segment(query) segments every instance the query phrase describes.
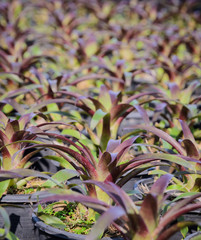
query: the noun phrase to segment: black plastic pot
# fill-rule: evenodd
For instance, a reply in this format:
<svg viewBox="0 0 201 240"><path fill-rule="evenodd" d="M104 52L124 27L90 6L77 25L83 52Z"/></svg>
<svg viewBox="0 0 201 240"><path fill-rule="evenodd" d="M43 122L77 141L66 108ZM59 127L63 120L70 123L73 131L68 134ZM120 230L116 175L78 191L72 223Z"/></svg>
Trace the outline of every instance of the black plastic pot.
<svg viewBox="0 0 201 240"><path fill-rule="evenodd" d="M9 216L11 224L11 228L10 231L14 233L20 240L38 240L40 239L38 235L36 233L34 224L32 220L32 216L33 208L35 208L37 204L38 200L40 200L45 197L49 196L49 194L44 194L44 193L40 195L32 194L28 194L6 195L1 198L0 201L1 206L3 206L7 212ZM0 227L3 227L4 223L2 216L0 216Z"/></svg>
<svg viewBox="0 0 201 240"><path fill-rule="evenodd" d="M151 188L151 187L154 183L154 179L150 177L147 178L143 179L142 179L135 181L134 185L133 186L133 190L136 191L135 197L139 200L142 200L147 193L148 193Z"/></svg>
<svg viewBox="0 0 201 240"><path fill-rule="evenodd" d="M201 232L199 231L200 232L196 232L191 234L184 239L185 240L192 240L197 239L195 240L201 239Z"/></svg>
<svg viewBox="0 0 201 240"><path fill-rule="evenodd" d="M40 153L36 154L32 160L30 161L34 163L33 164L30 168L41 172L48 172L55 173L61 170L60 164L57 162L52 160L46 159L45 158L46 155L54 155L54 151L50 149L43 149L45 150L41 150ZM34 150L28 150L25 152L25 156L26 155L32 151ZM41 160L38 160L39 159Z"/></svg>
<svg viewBox="0 0 201 240"><path fill-rule="evenodd" d="M37 217L35 213L32 213L32 217L33 221L35 224L37 235L38 235L40 240L61 240L65 239L72 240L84 240L86 239L86 235L76 234L72 233L62 230L52 227L46 224ZM123 240L123 238L119 237L112 238L108 237L104 237L103 240Z"/></svg>

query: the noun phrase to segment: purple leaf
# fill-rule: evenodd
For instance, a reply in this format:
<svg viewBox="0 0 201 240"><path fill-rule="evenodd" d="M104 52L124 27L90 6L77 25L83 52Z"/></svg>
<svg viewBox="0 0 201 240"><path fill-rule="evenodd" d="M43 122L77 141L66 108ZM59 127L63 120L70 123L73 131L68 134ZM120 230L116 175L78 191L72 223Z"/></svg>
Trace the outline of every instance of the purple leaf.
<svg viewBox="0 0 201 240"><path fill-rule="evenodd" d="M151 188L150 193L156 195L156 196L158 195L162 195L167 187L170 181L173 176L171 174L167 174L162 176L153 184L153 186Z"/></svg>
<svg viewBox="0 0 201 240"><path fill-rule="evenodd" d="M109 90L109 94L111 99L112 105L116 105L120 99L119 99L121 94L120 93L122 92L115 92L111 90Z"/></svg>
<svg viewBox="0 0 201 240"><path fill-rule="evenodd" d="M188 206L189 204L190 203L197 198L199 198L201 195L201 193L199 193L192 196L189 196L189 197L182 200L178 202L166 212L165 216L161 219L161 223L162 222L166 220L166 218L170 218L173 217L174 214L177 213L178 210L183 208L184 206L184 208Z"/></svg>
<svg viewBox="0 0 201 240"><path fill-rule="evenodd" d="M75 105L75 101L69 99L65 99L61 98L62 99L49 99L40 103L36 104L36 105L29 108L26 112L27 113L31 113L35 112L48 105L48 104L55 103L68 103L74 105Z"/></svg>
<svg viewBox="0 0 201 240"><path fill-rule="evenodd" d="M128 104L122 104L124 103L120 104L119 104L112 107L112 110L110 114L111 114L111 119L113 123L125 113L126 113L127 110L131 108L132 109L134 110L134 107L130 107L132 106Z"/></svg>
<svg viewBox="0 0 201 240"><path fill-rule="evenodd" d="M191 227L189 226L199 225L196 222L184 221L180 222L179 222L173 225L167 229L161 232L157 238L157 240L166 240L168 239L177 232L185 227Z"/></svg>
<svg viewBox="0 0 201 240"><path fill-rule="evenodd" d="M180 90L177 84L175 83L168 83L168 86L171 92L171 95L173 99L177 99L178 97L178 93L179 95Z"/></svg>
<svg viewBox="0 0 201 240"><path fill-rule="evenodd" d="M139 136L136 136L132 137L124 141L119 145L115 148L113 152L117 152L118 153L123 150L128 148L129 147L133 146L132 145Z"/></svg>
<svg viewBox="0 0 201 240"><path fill-rule="evenodd" d="M13 142L12 146L18 145L18 143L13 143L20 140L23 140L23 136L24 137L26 132L23 130L21 131L17 131L13 134L11 138L11 142Z"/></svg>
<svg viewBox="0 0 201 240"><path fill-rule="evenodd" d="M151 125L151 123L149 119L149 117L147 113L144 109L145 108L143 108L139 105L134 105L134 106L137 110L141 116L145 124L150 125Z"/></svg>
<svg viewBox="0 0 201 240"><path fill-rule="evenodd" d="M197 202L199 203L192 204L188 204L185 206L177 210L175 209L174 208L171 215L169 214L168 213L168 217L166 213L164 217L162 217L156 230L155 229L155 233L159 234L163 229L175 219L176 219L181 216L188 212L196 210L200 208L201 208L201 202ZM176 206L178 204L177 202ZM172 209L173 208L169 209L172 210Z"/></svg>
<svg viewBox="0 0 201 240"><path fill-rule="evenodd" d="M50 148L54 150L55 148L55 151L60 150L60 151L68 154L76 160L80 165L84 167L89 174L90 176L95 178L97 177L97 173L94 167L90 161L77 152L68 147L63 146L54 144L49 144L43 143L45 144L36 144L30 147L25 148L28 149L38 147L46 147Z"/></svg>
<svg viewBox="0 0 201 240"><path fill-rule="evenodd" d="M123 207L125 211L131 214L136 214L134 213L138 212L138 211L133 202L125 192L115 184L111 182L100 182L92 180L88 180L90 181L84 181L85 183L89 183L97 185L99 187L111 197L115 202Z"/></svg>
<svg viewBox="0 0 201 240"><path fill-rule="evenodd" d="M13 170L9 171L0 170L0 181L3 181L7 179L14 178L19 178L23 176L19 173L12 172L12 171Z"/></svg>
<svg viewBox="0 0 201 240"><path fill-rule="evenodd" d="M148 194L145 198L143 202L142 203L140 210L140 215L144 221L149 231L149 232L153 232L156 226L157 226L158 210L159 212L157 201L157 195Z"/></svg>
<svg viewBox="0 0 201 240"><path fill-rule="evenodd" d="M106 151L112 153L121 143L121 139L116 140L110 139L108 142Z"/></svg>
<svg viewBox="0 0 201 240"><path fill-rule="evenodd" d="M110 80L116 82L124 83L125 82L121 79L116 77L108 76L100 74L89 74L89 75L81 77L77 79L70 83L68 84L72 85L76 85L81 82L86 80L90 80L93 79L91 80L100 79L105 79Z"/></svg>
<svg viewBox="0 0 201 240"><path fill-rule="evenodd" d="M101 109L103 112L107 112L107 111L100 101L99 101L95 99L90 97L88 99L92 101L96 109L97 110Z"/></svg>
<svg viewBox="0 0 201 240"><path fill-rule="evenodd" d="M145 130L149 132L151 132L161 138L166 141L176 149L181 155L185 155L185 151L177 141L168 134L165 132L153 126L141 125L141 124L139 125L135 125L130 128L136 129L140 129Z"/></svg>
<svg viewBox="0 0 201 240"><path fill-rule="evenodd" d="M83 204L88 206L89 205L96 210L98 210L98 212L102 212L108 209L109 206L104 202L95 198L89 196L81 195L83 194L74 193L70 192L70 193L60 195L60 194L53 195L42 200L41 202L51 202L61 200L65 200L75 202L79 202Z"/></svg>
<svg viewBox="0 0 201 240"><path fill-rule="evenodd" d="M141 93L134 95L130 97L126 100L126 104L127 102L128 104L134 100L144 96L149 96L149 95L153 96L157 95L161 95L161 93L159 92L144 92L142 93Z"/></svg>
<svg viewBox="0 0 201 240"><path fill-rule="evenodd" d="M92 229L90 233L87 237L88 240L94 240L98 239L99 236L103 233L106 228L112 224L112 222L121 217L124 215L125 215L125 211L123 210L121 206L113 206L115 207L110 207L106 212L102 214L96 222Z"/></svg>
<svg viewBox="0 0 201 240"><path fill-rule="evenodd" d="M189 139L186 139L182 140L183 145L184 144L186 152L188 157L192 157L199 160L200 158L200 154L194 143Z"/></svg>
<svg viewBox="0 0 201 240"><path fill-rule="evenodd" d="M181 125L183 132L184 138L186 139L190 139L194 144L195 142L195 140L193 135L190 129L186 123L186 122L180 119L179 120L179 121Z"/></svg>
<svg viewBox="0 0 201 240"><path fill-rule="evenodd" d="M16 111L22 115L25 113L25 109L18 103L13 99L12 99L8 98L10 99L5 99L0 102L5 103L11 105Z"/></svg>
<svg viewBox="0 0 201 240"><path fill-rule="evenodd" d="M32 113L27 113L29 114L22 115L19 120L19 122L20 130L24 130L27 125L34 116L35 118L36 114Z"/></svg>
<svg viewBox="0 0 201 240"><path fill-rule="evenodd" d="M110 164L112 160L111 156L109 152L104 152L101 156L100 160L99 158L98 169L100 169L102 173L101 176L101 178L104 177L105 174L107 176L109 171L108 169Z"/></svg>

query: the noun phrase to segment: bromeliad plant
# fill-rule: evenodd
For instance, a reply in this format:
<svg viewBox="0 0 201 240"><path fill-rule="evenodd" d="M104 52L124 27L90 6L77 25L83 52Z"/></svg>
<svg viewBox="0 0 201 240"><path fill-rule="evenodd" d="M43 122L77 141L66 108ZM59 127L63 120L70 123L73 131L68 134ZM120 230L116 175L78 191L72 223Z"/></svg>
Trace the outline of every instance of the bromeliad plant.
<svg viewBox="0 0 201 240"><path fill-rule="evenodd" d="M153 126L143 125L135 125L131 127L139 131L146 131L153 134L159 138L159 140L155 139L153 145L147 145L154 148L159 147L158 150L155 150L151 153L142 154L141 156L135 158L139 160L151 159L165 160L171 162L174 158L174 164L171 165L170 171L176 171L175 173L177 177L172 177L175 184L170 187L170 189L179 191L184 192L200 192L201 186L201 166L200 159L201 159L199 146L196 142L191 131L186 122L180 119L179 121L181 125L183 134L183 139L177 141L167 133ZM166 172L159 169L149 173L153 174L165 174ZM185 166L180 165L183 160L187 161L189 163ZM150 135L149 136L148 142L152 141ZM127 135L132 135L132 132Z"/></svg>
<svg viewBox="0 0 201 240"><path fill-rule="evenodd" d="M19 154L15 155L15 153L26 146L28 144L22 143L15 143L16 141L23 140L32 140L36 138L35 134L29 131L27 125L31 119L36 115L34 114L28 114L23 116L18 120L12 120L6 117L6 115L2 112L0 112L0 120L1 126L0 124L1 152L2 156L1 161L1 169L3 170L7 170L26 167L27 162L31 156L33 156L34 152L28 156L28 154L24 159L23 156L23 151L19 152Z"/></svg>
<svg viewBox="0 0 201 240"><path fill-rule="evenodd" d="M136 109L140 114L145 122L149 122L149 118L146 112L141 105L146 102L150 95L157 95L159 92L145 92L137 94L123 100L121 92L115 92L109 89L106 85L101 85L100 92L97 98L93 97L85 97L74 93L74 98L76 95L75 105L81 109L87 114L91 117L90 124L83 124L87 131L93 143L101 148L102 151L106 150L107 144L110 139L116 139L120 125L125 118L129 114ZM62 91L62 93L68 96L73 95L66 91Z"/></svg>
<svg viewBox="0 0 201 240"><path fill-rule="evenodd" d="M104 232L112 223L118 231L120 231L124 239L141 240L139 239L154 240L165 240L172 236L174 233L187 226L196 225L199 223L187 221L174 221L184 214L196 209L201 208L201 202L195 203L194 200L201 196L200 193L181 200L177 202L166 211L164 211L166 197L165 191L172 177L170 174L166 174L156 181L147 195L139 206L134 203L124 191L112 182L85 181L85 184L94 184L102 189L114 201L114 205L110 205L97 199L86 196L71 193L60 195L55 195L44 200L47 202L51 201L65 200L79 202L93 209L101 214L101 215L95 224L90 234L85 238L91 240L100 239Z"/></svg>
<svg viewBox="0 0 201 240"><path fill-rule="evenodd" d="M166 196L165 196L164 192L172 176L168 174L163 176L156 181L152 187L150 191L144 199L139 208L133 202L123 191L113 184L109 182L108 186L100 183L95 183L108 193L111 198L113 199L116 204L116 206L109 208L99 219L91 233L87 238L91 240L95 239L99 236L106 226L110 224L114 221L115 225L123 234L125 239L144 239L149 240L153 239L162 240L168 239L175 233L186 226L197 225L198 223L187 221L175 222L176 219L184 214L196 209L201 208L201 202L189 204L192 202L201 195L201 194L197 194L191 197L179 201L174 205L169 207L166 213L163 210L165 203Z"/></svg>
<svg viewBox="0 0 201 240"><path fill-rule="evenodd" d="M85 145L78 141L74 142L68 138L58 134L51 133L45 132L47 133L39 133L39 135L46 135L49 137L53 137L58 139L71 146L68 147L64 145L43 143L38 141L36 142L37 144L27 148L36 147L46 147L51 149L60 155L58 156L45 156L45 158L54 160L60 162L61 166L65 168L73 167L79 174L82 180L108 181L116 182L122 175L122 174L127 172L122 170L124 170L128 164L128 155L126 158L126 154L133 143L137 138L137 136L126 140L122 142L119 140L110 140L107 145L106 151L102 152L99 150L98 156L93 156L92 152ZM100 191L90 184L86 186L86 194L97 198L102 199L107 202L108 198ZM122 165L122 161L126 162L124 166Z"/></svg>
<svg viewBox="0 0 201 240"><path fill-rule="evenodd" d="M28 126L30 120L37 114L29 114L23 115L18 119L12 120L6 117L3 112L0 112L0 148L1 156L0 169L0 173L2 177L6 177L5 180L0 182L0 196L2 196L8 189L13 187L17 188L21 187L27 183L25 182L20 182L19 179L25 177L35 177L50 178L49 176L33 170L28 169L34 162L29 161L33 156L42 149L37 149L30 152L31 153L24 154L27 146L37 137L37 132L41 130L36 126Z"/></svg>
<svg viewBox="0 0 201 240"><path fill-rule="evenodd" d="M184 157L177 155L173 156L166 153L144 153L138 156L126 155L130 147L135 146L143 146L143 143L134 143L139 136L137 135L125 140L116 140L110 139L108 143L105 151L99 151L96 155L87 147L79 141L75 142L59 134L44 132L37 135L44 135L62 140L63 144L53 144L49 143L45 144L38 141L36 145L30 147L45 147L50 148L56 152L60 156L46 156L46 158L60 162L61 166L69 169L69 163L80 175L82 180L94 180L103 182L107 182L107 181L115 183L120 186L122 186L133 177L134 177L141 172L151 167L159 165L164 165L163 160L169 166L176 163L180 167L186 168L195 171L195 167L193 163ZM99 190L90 185L86 185L86 194L106 201L109 199ZM185 150L171 137L165 140L172 141L173 146L178 147L179 150ZM160 151L161 147L154 147ZM150 148L149 144L147 148Z"/></svg>

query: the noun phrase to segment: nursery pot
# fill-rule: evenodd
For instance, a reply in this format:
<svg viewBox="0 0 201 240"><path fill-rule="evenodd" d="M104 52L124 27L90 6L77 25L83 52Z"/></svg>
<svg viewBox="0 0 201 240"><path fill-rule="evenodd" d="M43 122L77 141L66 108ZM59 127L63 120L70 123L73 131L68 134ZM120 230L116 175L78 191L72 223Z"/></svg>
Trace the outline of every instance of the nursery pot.
<svg viewBox="0 0 201 240"><path fill-rule="evenodd" d="M191 234L187 236L184 240L196 240L201 239L201 232L199 231L200 232L196 232Z"/></svg>
<svg viewBox="0 0 201 240"><path fill-rule="evenodd" d="M151 187L154 183L154 179L150 177L146 178L145 178L135 181L133 186L133 190L136 191L135 197L139 200L142 200L145 195L150 191Z"/></svg>
<svg viewBox="0 0 201 240"><path fill-rule="evenodd" d="M86 235L71 233L64 230L61 230L46 224L38 218L34 212L38 211L37 210L36 208L32 214L32 219L35 224L37 235L37 237L38 235L40 240L61 240L65 239L76 240L84 240L86 239ZM123 240L123 238L119 237L113 237L115 238L108 237L104 237L103 240Z"/></svg>
<svg viewBox="0 0 201 240"><path fill-rule="evenodd" d="M4 208L8 214L10 219L11 224L11 228L10 231L14 233L20 240L39 240L40 238L38 237L34 228L34 225L32 221L32 217L33 207L36 207L37 202L43 198L44 198L50 195L45 193L41 194L12 194L14 195L9 194L5 195L0 199L0 203ZM4 225L4 221L2 216L0 214L0 227L2 228Z"/></svg>

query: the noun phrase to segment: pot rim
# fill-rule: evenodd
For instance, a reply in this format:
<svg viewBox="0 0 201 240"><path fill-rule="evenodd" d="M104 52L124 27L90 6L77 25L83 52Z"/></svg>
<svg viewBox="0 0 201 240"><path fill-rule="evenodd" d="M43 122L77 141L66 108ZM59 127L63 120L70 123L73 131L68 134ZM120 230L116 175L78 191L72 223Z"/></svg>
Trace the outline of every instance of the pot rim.
<svg viewBox="0 0 201 240"><path fill-rule="evenodd" d="M45 192L36 192L32 194L7 194L2 196L0 200L1 203L34 203L38 202L43 199L51 196L53 194L43 191Z"/></svg>

